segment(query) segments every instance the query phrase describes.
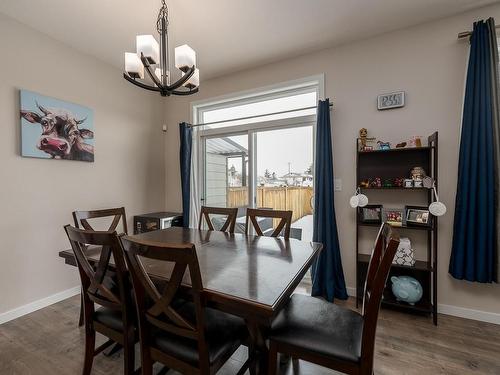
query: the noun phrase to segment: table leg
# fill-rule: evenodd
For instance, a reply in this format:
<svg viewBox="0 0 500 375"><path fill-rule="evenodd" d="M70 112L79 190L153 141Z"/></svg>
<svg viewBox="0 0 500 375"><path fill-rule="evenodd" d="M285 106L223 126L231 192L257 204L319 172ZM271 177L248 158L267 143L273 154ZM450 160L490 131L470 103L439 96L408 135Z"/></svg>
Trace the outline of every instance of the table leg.
<svg viewBox="0 0 500 375"><path fill-rule="evenodd" d="M250 367L250 375L262 375L267 373L267 369L268 355L269 349L266 343L266 337L265 332L267 328L254 321L248 320L246 322L250 337L251 341L251 344L249 348L249 355L253 356L255 359Z"/></svg>

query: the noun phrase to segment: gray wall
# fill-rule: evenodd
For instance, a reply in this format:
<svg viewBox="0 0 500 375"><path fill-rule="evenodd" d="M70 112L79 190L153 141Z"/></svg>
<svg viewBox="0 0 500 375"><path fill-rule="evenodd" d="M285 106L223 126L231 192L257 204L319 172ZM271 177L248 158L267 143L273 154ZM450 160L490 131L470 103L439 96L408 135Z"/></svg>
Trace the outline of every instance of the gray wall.
<svg viewBox="0 0 500 375"><path fill-rule="evenodd" d="M161 98L136 88L123 80L121 71L49 38L0 14L0 44L2 52L0 62L0 122L2 129L0 140L0 240L0 315L7 311L79 285L76 268L66 266L57 252L70 247L62 226L71 222L71 212L76 209L93 209L125 205L130 221L131 215L164 208L165 202L164 192L165 172L163 145ZM94 110L95 124L95 163L25 158L20 157L19 88L26 89L87 106Z"/></svg>

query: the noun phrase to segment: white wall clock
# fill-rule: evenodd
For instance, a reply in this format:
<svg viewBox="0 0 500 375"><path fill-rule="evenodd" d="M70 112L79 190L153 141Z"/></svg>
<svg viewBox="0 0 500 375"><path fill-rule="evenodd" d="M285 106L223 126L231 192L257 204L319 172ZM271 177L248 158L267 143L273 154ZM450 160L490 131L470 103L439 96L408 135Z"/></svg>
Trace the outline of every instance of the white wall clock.
<svg viewBox="0 0 500 375"><path fill-rule="evenodd" d="M378 110L382 110L395 108L404 107L405 103L405 94L404 90L399 92L395 92L384 94L378 95L377 100L377 106Z"/></svg>

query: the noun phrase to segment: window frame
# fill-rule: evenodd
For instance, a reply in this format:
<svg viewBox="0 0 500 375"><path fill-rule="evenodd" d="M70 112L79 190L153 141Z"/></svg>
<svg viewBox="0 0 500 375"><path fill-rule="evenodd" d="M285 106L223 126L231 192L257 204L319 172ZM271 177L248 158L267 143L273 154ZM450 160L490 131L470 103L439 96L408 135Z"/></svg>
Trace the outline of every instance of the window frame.
<svg viewBox="0 0 500 375"><path fill-rule="evenodd" d="M228 94L203 100L191 102L191 112L192 124L197 125L203 117L203 113L212 110L242 105L289 96L316 91L317 100L324 100L324 74L316 75L263 87ZM313 126L313 169L315 164L316 132L316 114L257 122L253 123L206 129L199 127L196 132L196 144L198 148L198 170L193 172L198 174L198 186L200 205L206 200L205 161L206 139L235 135L248 135L248 150L255 149L256 136L258 132L269 130L308 126ZM255 182L256 166L255 153L250 153L248 161L248 202L251 207L255 203Z"/></svg>
<svg viewBox="0 0 500 375"><path fill-rule="evenodd" d="M315 90L319 101L324 99L324 74L316 75L263 87L228 94L203 100L191 102L191 123L196 126L203 117L204 112L248 104L273 99L310 92ZM287 119L274 120L270 120L262 122L257 122L245 125L237 125L220 128L206 129L200 129L199 133L204 136L206 131L221 130L221 133L227 133L223 129L233 128L233 133L236 127L239 127L267 123L275 121L296 119L298 117L292 117ZM311 117L316 115L308 115Z"/></svg>

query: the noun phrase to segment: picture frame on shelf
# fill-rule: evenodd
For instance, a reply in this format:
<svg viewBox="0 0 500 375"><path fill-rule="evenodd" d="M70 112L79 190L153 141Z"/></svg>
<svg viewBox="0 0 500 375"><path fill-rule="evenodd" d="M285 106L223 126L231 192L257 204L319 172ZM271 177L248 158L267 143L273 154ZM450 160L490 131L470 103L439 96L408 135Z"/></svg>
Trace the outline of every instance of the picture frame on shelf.
<svg viewBox="0 0 500 375"><path fill-rule="evenodd" d="M405 210L400 208L389 208L383 210L383 220L389 224L396 227L401 227L404 225L405 221Z"/></svg>
<svg viewBox="0 0 500 375"><path fill-rule="evenodd" d="M428 207L422 206L405 206L405 215L406 225L411 226L417 226L432 227L432 216L429 211Z"/></svg>
<svg viewBox="0 0 500 375"><path fill-rule="evenodd" d="M366 206L359 208L359 218L360 222L365 223L381 224L382 222L382 214L383 206L381 205L366 205Z"/></svg>

